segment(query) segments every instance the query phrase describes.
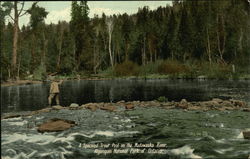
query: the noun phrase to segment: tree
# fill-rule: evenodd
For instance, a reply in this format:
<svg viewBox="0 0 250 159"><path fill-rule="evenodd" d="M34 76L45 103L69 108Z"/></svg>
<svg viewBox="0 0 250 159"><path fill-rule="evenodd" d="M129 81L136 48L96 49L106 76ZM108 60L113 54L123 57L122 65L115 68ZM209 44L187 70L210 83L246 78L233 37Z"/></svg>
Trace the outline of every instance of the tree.
<svg viewBox="0 0 250 159"><path fill-rule="evenodd" d="M80 1L79 5L77 1L72 1L71 10L71 15L70 28L75 40L75 55L76 65L75 69L77 72L80 68L84 68L87 70L92 68L91 64L93 64L87 59L91 56L90 52L91 50L90 45L91 41L90 37L91 29L89 26L89 18L88 16L89 12L89 8L87 4L87 1Z"/></svg>
<svg viewBox="0 0 250 159"><path fill-rule="evenodd" d="M25 10L25 13L23 9L24 7L24 1L20 2L19 1L15 1L13 2L4 2L2 6L3 8L4 6L5 10L3 13L3 9L1 12L1 19L4 14L4 13L8 13L8 16L12 19L14 24L13 31L14 36L13 37L13 50L12 54L11 71L11 75L12 79L17 79L20 77L17 77L17 53L18 45L17 47L18 40L19 22L19 18L27 13ZM10 10L14 10L14 18L11 14ZM18 9L18 4L22 4L21 5L20 9Z"/></svg>
<svg viewBox="0 0 250 159"><path fill-rule="evenodd" d="M108 17L106 18L106 22L109 38L109 50L110 62L113 69L114 66L113 59L111 47L112 36L114 24L112 17Z"/></svg>
<svg viewBox="0 0 250 159"><path fill-rule="evenodd" d="M45 25L44 20L48 14L48 13L45 9L45 8L37 6L37 4L36 2L32 4L31 8L27 10L27 14L28 12L30 15L30 25L32 29L32 50L33 64L34 66L36 62L38 64L36 60L35 59L35 41L36 43L35 37L42 37L38 39L41 39L43 46L42 44L40 59L40 63L42 67L45 67L46 53L47 51L48 41L46 37ZM46 71L46 68L45 69Z"/></svg>

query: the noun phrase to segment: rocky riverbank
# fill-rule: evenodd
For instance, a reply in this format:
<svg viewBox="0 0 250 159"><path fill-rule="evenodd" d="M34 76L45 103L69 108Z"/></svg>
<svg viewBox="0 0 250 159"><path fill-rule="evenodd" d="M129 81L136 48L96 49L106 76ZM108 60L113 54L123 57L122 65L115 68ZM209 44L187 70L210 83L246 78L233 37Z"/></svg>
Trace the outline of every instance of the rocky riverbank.
<svg viewBox="0 0 250 159"><path fill-rule="evenodd" d="M9 81L1 83L1 86L9 86L24 85L34 84L38 84L42 83L42 81L28 80L18 80L16 81Z"/></svg>
<svg viewBox="0 0 250 159"><path fill-rule="evenodd" d="M181 109L185 111L196 111L194 110L206 111L215 110L222 111L229 110L227 111L239 110L243 111L250 112L250 108L247 104L246 102L239 100L232 99L228 100L224 100L217 98L215 98L209 101L190 102L185 99L182 99L182 100L178 102L174 101L169 102L149 101L131 101L127 102L123 101L119 101L115 103L89 103L81 105L75 104L77 103L73 103L69 106L66 106L66 107L58 105L50 107L45 108L40 110L34 111L24 114L9 114L2 117L1 119L5 119L10 118L24 116L30 116L41 113L44 113L57 110L65 109L74 110L85 109L89 109L93 111L95 111L99 109L101 110L113 112L115 111L128 110L136 109L138 107L160 107L164 109Z"/></svg>

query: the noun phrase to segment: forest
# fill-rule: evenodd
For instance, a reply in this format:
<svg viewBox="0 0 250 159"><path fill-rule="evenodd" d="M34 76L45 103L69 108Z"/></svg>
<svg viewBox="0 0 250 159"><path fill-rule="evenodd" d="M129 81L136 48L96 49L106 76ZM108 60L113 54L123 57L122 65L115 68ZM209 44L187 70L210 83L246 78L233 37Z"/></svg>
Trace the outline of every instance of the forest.
<svg viewBox="0 0 250 159"><path fill-rule="evenodd" d="M45 24L45 19L48 14L45 8L39 6L39 2L36 2L26 11L16 7L25 5L23 1L7 2L0 2L1 38L0 42L1 48L1 81L22 79L43 80L49 75L72 76L80 75L82 77L100 76L105 77L136 76L141 77L153 75L160 75L169 77L188 78L195 78L199 76L206 76L212 78L226 78L249 77L250 71L250 5L247 0L193 1L183 0L185 1L173 1L172 5L168 5L152 10L148 7L139 8L136 14L129 15L125 13L123 14L109 16L104 13L100 16L89 17L89 9L87 1L72 1L71 8L71 22L61 21L56 24ZM29 26L19 26L18 21L22 14L30 14ZM6 19L9 15L13 21L6 24ZM11 11L15 13L12 16Z"/></svg>

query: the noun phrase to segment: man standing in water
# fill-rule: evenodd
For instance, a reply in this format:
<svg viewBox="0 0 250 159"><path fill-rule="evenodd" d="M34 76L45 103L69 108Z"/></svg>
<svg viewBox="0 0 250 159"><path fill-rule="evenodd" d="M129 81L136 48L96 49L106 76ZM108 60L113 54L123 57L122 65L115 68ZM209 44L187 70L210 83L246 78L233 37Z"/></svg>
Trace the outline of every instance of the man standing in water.
<svg viewBox="0 0 250 159"><path fill-rule="evenodd" d="M57 81L59 80L56 80L52 82L50 86L50 94L48 98L49 106L51 106L53 98L55 97L56 101L56 104L59 105L60 105L59 98L59 91L60 93L59 89L59 85L61 85L63 81L64 80Z"/></svg>

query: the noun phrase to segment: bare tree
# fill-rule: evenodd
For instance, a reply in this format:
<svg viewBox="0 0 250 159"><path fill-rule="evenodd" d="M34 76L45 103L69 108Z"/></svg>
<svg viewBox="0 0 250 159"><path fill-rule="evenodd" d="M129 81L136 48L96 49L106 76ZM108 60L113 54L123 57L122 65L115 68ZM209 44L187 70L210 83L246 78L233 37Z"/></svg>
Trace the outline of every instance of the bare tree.
<svg viewBox="0 0 250 159"><path fill-rule="evenodd" d="M108 31L109 39L109 50L110 62L113 69L114 66L113 59L111 47L112 36L113 28L114 25L112 17L110 16L111 17L107 17L105 22L106 22L107 27Z"/></svg>

